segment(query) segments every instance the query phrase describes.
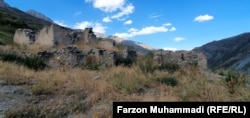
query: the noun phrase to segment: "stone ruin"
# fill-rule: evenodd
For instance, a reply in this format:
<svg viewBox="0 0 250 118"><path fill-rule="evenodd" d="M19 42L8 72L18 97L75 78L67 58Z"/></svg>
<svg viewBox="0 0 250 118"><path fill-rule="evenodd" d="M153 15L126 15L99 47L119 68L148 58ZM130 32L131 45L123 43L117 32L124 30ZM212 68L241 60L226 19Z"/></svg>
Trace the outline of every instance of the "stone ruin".
<svg viewBox="0 0 250 118"><path fill-rule="evenodd" d="M174 51L167 51L159 50L154 52L154 60L156 64L160 65L169 64L178 64L178 65L186 67L190 65L196 65L201 68L206 69L207 67L207 60L205 56L201 53L196 52L192 51L178 51L172 52Z"/></svg>
<svg viewBox="0 0 250 118"><path fill-rule="evenodd" d="M35 38L35 32L33 30L29 29L19 29L17 30L16 31L14 37L14 42L20 44L29 44L29 45L34 43L36 39Z"/></svg>
<svg viewBox="0 0 250 118"><path fill-rule="evenodd" d="M14 54L16 54L22 57L24 57L28 56L28 57L36 55L37 56L44 60L45 60L46 65L51 68L64 67L76 67L83 66L83 67L91 63L95 65L97 65L102 68L115 66L117 58L117 55L127 56L131 56L130 53L126 54L122 53L127 51L125 51L118 52L116 51L109 51L109 50L93 48L79 49L75 46L69 45L63 48L59 49L51 48L50 50L40 51L36 53L32 52L33 51L15 50L5 50L0 48L0 52ZM132 52L130 51L128 51L128 52Z"/></svg>
<svg viewBox="0 0 250 118"><path fill-rule="evenodd" d="M14 42L23 45L33 45L48 46L52 48L50 50L42 51L38 52L38 56L46 60L47 64L52 67L58 67L66 65L67 66L74 66L72 67L78 66L85 65L89 63L94 63L102 65L104 67L113 66L115 63L117 55L123 55L127 56L126 51L119 52L113 50L114 42L111 40L101 40L97 41L97 39L94 33L91 28L87 28L83 31L79 30L74 30L63 27L56 25L52 25L50 26L46 26L42 29L38 31L34 31L30 29L17 29L14 36ZM75 46L75 44L82 44L89 45L83 49L80 49ZM90 45L94 45L98 43L99 44L99 48L95 48L87 47ZM57 47L61 45L64 48L58 49ZM88 62L92 60L94 62Z"/></svg>
<svg viewBox="0 0 250 118"><path fill-rule="evenodd" d="M51 67L70 66L76 67L77 66L82 66L87 65L90 63L98 64L102 67L104 68L106 67L110 67L114 66L118 57L116 56L118 55L122 55L122 59L123 58L134 56L136 55L136 54L135 50L134 52L130 50L119 52L114 51L110 51L103 49L90 48L88 49L79 49L74 46L67 46L59 50L53 49L48 51L44 51L38 52L38 56L46 60L47 64ZM125 52L130 52L128 53L123 53ZM93 61L91 62L88 61Z"/></svg>
<svg viewBox="0 0 250 118"><path fill-rule="evenodd" d="M14 42L19 44L23 44L27 45L36 44L43 46L47 46L52 47L61 45L66 46L64 45L81 44L85 44L89 45L90 44L94 44L97 40L97 39L93 31L92 32L92 28L86 28L84 31L80 30L74 30L56 25L52 24L54 25L46 26L38 31L34 31L30 29L17 29L14 36Z"/></svg>
<svg viewBox="0 0 250 118"><path fill-rule="evenodd" d="M76 66L85 65L91 62L87 61L92 61L105 67L117 65L117 60L122 59L129 58L135 59L139 56L142 56L146 54L145 51L142 55L137 52L132 50L128 48L121 51L120 52L112 50L112 49L115 44L112 39L103 40L98 42L94 33L91 28L86 28L84 31L80 30L74 30L56 25L52 25L50 26L46 26L42 29L38 31L34 31L29 29L17 29L14 38L14 42L20 44L31 45L35 44L39 45L52 47L50 50L38 52L38 56L45 59L49 66L56 67L65 65ZM191 64L195 64L202 68L207 68L207 62L206 58L203 54L191 51L176 51L174 52L170 51L156 50L158 51L153 51L155 64L163 64L172 63L184 66L187 66ZM98 43L100 45L98 49L96 48L89 48L79 49L73 45L80 44L93 45ZM58 49L53 47L56 47L61 45L65 48Z"/></svg>

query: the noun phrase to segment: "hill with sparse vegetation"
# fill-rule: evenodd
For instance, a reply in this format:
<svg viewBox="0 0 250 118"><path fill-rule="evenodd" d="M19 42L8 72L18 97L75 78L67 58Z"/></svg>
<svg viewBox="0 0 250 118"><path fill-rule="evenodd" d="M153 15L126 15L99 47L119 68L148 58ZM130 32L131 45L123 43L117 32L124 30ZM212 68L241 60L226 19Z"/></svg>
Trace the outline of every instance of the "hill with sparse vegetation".
<svg viewBox="0 0 250 118"><path fill-rule="evenodd" d="M213 68L225 68L225 69L229 68L248 73L250 73L250 33L244 33L236 36L231 37L216 41L211 42L200 47L194 49L194 51L198 51L201 52L206 55L208 62L208 67Z"/></svg>
<svg viewBox="0 0 250 118"><path fill-rule="evenodd" d="M13 41L13 37L16 29L21 28L27 28L35 30L41 29L44 25L48 25L51 24L50 22L37 18L26 13L16 8L11 7L6 4L7 5L3 6L0 6L0 43L3 44L11 44ZM2 0L3 3L1 4L5 4Z"/></svg>
<svg viewBox="0 0 250 118"><path fill-rule="evenodd" d="M95 45L65 45L49 47L30 44L24 45L13 42L13 36L17 28L27 28L36 31L51 23L35 17L15 8L11 7L0 0L0 104L0 117L15 118L67 118L71 117L76 118L112 118L112 103L115 101L145 101L160 102L177 101L181 102L186 101L245 101L250 101L250 76L229 68L249 64L249 50L250 34L246 33L224 40L212 42L201 47L197 48L192 51L179 51L175 52L160 50L152 50L149 46L135 42L127 41L123 45L122 40L119 44L114 43L112 39L100 38L96 38L91 31L91 35L97 40ZM207 56L209 68L215 68L214 72L207 68L207 61L202 53L197 53L193 51L203 52ZM75 39L79 39L77 32L71 32L69 29L69 36L75 36ZM98 59L104 62L110 62L112 66L108 66L108 63L99 63ZM57 31L66 31L64 27L59 27ZM133 49L137 43L140 47ZM145 50L140 53L134 50ZM25 38L27 32L23 32ZM31 36L33 32L28 32Z"/></svg>

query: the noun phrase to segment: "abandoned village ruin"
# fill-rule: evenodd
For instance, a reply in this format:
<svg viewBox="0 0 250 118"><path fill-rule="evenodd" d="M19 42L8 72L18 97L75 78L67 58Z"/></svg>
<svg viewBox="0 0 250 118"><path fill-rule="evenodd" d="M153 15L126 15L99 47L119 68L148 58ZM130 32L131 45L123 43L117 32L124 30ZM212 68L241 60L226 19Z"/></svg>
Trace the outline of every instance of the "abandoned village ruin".
<svg viewBox="0 0 250 118"><path fill-rule="evenodd" d="M17 29L14 36L14 42L21 45L35 45L51 47L50 50L39 51L36 55L42 58L47 60L46 63L51 67L58 67L67 65L72 67L90 64L98 64L104 67L110 67L119 64L120 59L128 59L136 60L140 56L145 56L147 52L140 52L136 51L129 47L121 50L114 50L114 47L117 45L115 40L111 39L107 39L99 40L98 39L92 30L92 28L87 28L84 30L74 30L56 25L45 26L45 27L38 31L34 31L30 29ZM202 54L197 52L189 51L175 51L177 52L158 50L154 50L156 51L152 51L154 55L154 62L157 64L165 64L172 63L186 66L191 64L195 64L202 68L207 69L207 62L206 57ZM85 45L87 48L80 48L76 45ZM95 47L98 43L100 47ZM55 47L64 47L59 49Z"/></svg>

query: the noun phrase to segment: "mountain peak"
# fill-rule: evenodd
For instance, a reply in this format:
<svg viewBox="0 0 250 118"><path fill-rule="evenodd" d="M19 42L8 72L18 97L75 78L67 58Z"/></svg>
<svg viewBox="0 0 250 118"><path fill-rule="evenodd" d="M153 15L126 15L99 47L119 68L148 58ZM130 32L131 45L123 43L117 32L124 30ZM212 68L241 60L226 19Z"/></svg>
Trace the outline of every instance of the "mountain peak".
<svg viewBox="0 0 250 118"><path fill-rule="evenodd" d="M0 7L9 7L9 5L8 4L3 1L5 0L0 0Z"/></svg>
<svg viewBox="0 0 250 118"><path fill-rule="evenodd" d="M45 20L49 22L53 23L53 20L52 20L43 14L32 9L29 10L25 13L27 13L37 18Z"/></svg>

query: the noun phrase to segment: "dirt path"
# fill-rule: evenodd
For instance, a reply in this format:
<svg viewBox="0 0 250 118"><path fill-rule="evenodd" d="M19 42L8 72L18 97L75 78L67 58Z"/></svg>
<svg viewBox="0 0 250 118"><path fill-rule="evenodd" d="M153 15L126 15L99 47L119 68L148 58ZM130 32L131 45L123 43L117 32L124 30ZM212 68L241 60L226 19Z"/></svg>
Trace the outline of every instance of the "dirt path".
<svg viewBox="0 0 250 118"><path fill-rule="evenodd" d="M0 118L4 118L4 112L9 109L16 108L14 107L20 106L26 103L27 101L27 100L31 99L31 92L28 91L27 87L23 86L19 86L7 85L1 84L2 83L4 82L0 82L0 112Z"/></svg>

